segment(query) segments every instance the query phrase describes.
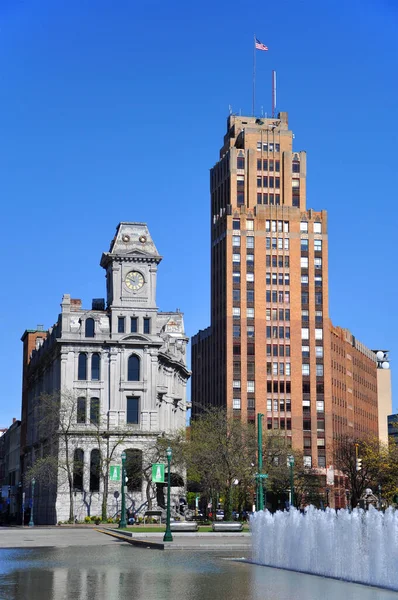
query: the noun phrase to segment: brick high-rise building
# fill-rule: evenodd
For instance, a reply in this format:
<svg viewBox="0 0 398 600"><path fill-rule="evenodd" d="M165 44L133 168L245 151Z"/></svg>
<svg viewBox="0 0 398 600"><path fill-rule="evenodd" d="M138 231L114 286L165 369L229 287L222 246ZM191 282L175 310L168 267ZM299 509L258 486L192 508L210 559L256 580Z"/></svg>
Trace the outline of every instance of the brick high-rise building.
<svg viewBox="0 0 398 600"><path fill-rule="evenodd" d="M348 331L332 327L329 317L328 282L328 227L326 211L306 209L306 152L293 150L293 133L289 130L287 113L283 112L273 119L230 115L219 160L211 170L211 327L194 335L192 351L192 408L194 417L205 405L224 406L243 419L254 420L257 413L264 413L267 428L282 430L295 448L303 449L307 466L323 469L333 464L333 439L344 433L377 433L377 391L375 354L361 344Z"/></svg>

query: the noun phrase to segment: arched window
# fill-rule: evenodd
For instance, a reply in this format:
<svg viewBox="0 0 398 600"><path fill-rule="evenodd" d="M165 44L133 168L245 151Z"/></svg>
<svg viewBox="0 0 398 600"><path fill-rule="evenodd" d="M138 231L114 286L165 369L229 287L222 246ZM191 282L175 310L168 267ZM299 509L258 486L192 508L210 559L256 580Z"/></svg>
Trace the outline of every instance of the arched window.
<svg viewBox="0 0 398 600"><path fill-rule="evenodd" d="M90 399L90 422L97 425L99 424L100 408L99 398L95 397L94 397Z"/></svg>
<svg viewBox="0 0 398 600"><path fill-rule="evenodd" d="M94 380L100 380L100 356L97 352L92 355L91 364L91 379Z"/></svg>
<svg viewBox="0 0 398 600"><path fill-rule="evenodd" d="M94 329L95 323L93 318L87 318L85 322L85 337L88 337L93 338L94 336Z"/></svg>
<svg viewBox="0 0 398 600"><path fill-rule="evenodd" d="M128 480L127 487L130 492L141 491L142 487L142 451L138 449L127 449L126 452L126 473Z"/></svg>
<svg viewBox="0 0 398 600"><path fill-rule="evenodd" d="M78 380L87 380L87 355L84 353L79 353L78 360Z"/></svg>
<svg viewBox="0 0 398 600"><path fill-rule="evenodd" d="M99 491L100 477L100 453L98 449L94 449L91 451L90 462L90 491L95 492Z"/></svg>
<svg viewBox="0 0 398 600"><path fill-rule="evenodd" d="M139 357L135 355L131 355L128 360L128 381L139 381L140 379L140 361Z"/></svg>
<svg viewBox="0 0 398 600"><path fill-rule="evenodd" d="M83 491L83 479L84 457L84 451L81 449L75 449L74 453L73 466L73 489Z"/></svg>
<svg viewBox="0 0 398 600"><path fill-rule="evenodd" d="M79 397L77 401L77 423L86 423L86 398L84 397Z"/></svg>

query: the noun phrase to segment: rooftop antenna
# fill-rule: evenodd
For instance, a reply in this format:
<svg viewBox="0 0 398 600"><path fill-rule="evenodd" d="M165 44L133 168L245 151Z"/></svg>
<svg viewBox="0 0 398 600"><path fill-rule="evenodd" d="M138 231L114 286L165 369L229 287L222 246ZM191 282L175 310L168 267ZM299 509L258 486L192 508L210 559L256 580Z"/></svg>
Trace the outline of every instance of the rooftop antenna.
<svg viewBox="0 0 398 600"><path fill-rule="evenodd" d="M229 106L229 115L232 115L232 107L230 103Z"/></svg>
<svg viewBox="0 0 398 600"><path fill-rule="evenodd" d="M276 104L276 72L274 69L272 72L272 118L275 118Z"/></svg>

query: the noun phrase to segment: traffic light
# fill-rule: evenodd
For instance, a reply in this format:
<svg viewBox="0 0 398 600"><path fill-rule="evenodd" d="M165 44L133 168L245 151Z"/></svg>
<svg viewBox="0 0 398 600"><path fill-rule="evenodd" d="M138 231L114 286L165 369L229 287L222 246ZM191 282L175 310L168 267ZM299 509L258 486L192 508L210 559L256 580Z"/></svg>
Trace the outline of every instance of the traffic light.
<svg viewBox="0 0 398 600"><path fill-rule="evenodd" d="M361 458L357 458L356 461L356 470L357 472L362 470L362 460Z"/></svg>

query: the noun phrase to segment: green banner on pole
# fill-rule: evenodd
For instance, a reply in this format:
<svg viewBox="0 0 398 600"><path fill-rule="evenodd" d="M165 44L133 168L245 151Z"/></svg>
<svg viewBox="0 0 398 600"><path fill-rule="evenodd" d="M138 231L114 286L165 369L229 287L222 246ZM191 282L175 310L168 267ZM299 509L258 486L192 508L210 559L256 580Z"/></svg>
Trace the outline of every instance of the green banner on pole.
<svg viewBox="0 0 398 600"><path fill-rule="evenodd" d="M157 464L152 464L152 482L155 483L164 483L165 481L165 466L164 464L156 463Z"/></svg>
<svg viewBox="0 0 398 600"><path fill-rule="evenodd" d="M109 480L112 481L120 482L121 478L121 467L118 465L110 465L109 468Z"/></svg>

